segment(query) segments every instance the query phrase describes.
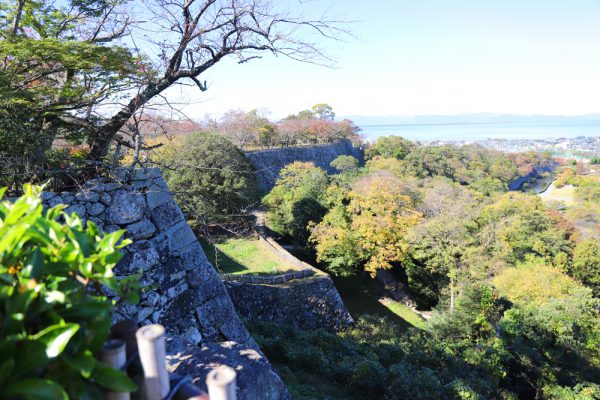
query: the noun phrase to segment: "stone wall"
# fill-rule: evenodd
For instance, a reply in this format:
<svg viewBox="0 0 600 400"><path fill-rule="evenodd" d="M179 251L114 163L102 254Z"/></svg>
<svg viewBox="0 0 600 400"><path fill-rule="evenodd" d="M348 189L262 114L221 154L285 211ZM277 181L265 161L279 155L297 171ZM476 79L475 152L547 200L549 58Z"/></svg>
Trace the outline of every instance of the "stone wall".
<svg viewBox="0 0 600 400"><path fill-rule="evenodd" d="M62 203L68 205L67 212L73 212L96 223L101 229L107 232L123 229L133 242L123 250L124 256L115 269L115 275L122 276L142 272L141 284L143 288L140 305L124 305L117 309L115 320L130 318L141 324L158 323L164 325L170 335L182 335L190 342L230 340L256 348L256 345L238 316L217 273L207 259L191 228L187 225L182 212L173 199L158 169L135 170L127 185L106 179L87 182L80 192L56 194L45 192L43 198L46 205L52 206Z"/></svg>
<svg viewBox="0 0 600 400"><path fill-rule="evenodd" d="M169 346L172 371L188 374L202 386L208 369L220 364L232 365L238 369L238 399L243 400L265 399L288 400L289 395L283 383L264 356L240 319L219 276L207 259L191 228L187 225L182 212L174 200L159 169L135 170L131 177L125 178L124 170L113 179L100 179L87 182L78 193L65 192L60 194L44 192L42 198L46 206L67 205L66 212L78 214L84 221L91 220L107 233L122 229L126 230L125 236L134 242L123 250L124 256L115 269L117 277L141 272L141 302L137 305L124 305L117 308L114 320L133 319L140 324L159 323L166 327L170 343L177 342L179 346Z"/></svg>
<svg viewBox="0 0 600 400"><path fill-rule="evenodd" d="M349 326L353 321L330 277L321 275L311 277L276 285L243 283L235 282L224 282L227 289L233 301L240 316L248 321L267 321L294 325L305 330L324 328L339 330Z"/></svg>
<svg viewBox="0 0 600 400"><path fill-rule="evenodd" d="M296 161L311 162L327 171L330 175L338 172L329 165L336 158L341 155L349 155L353 156L363 163L363 153L361 149L353 146L349 140L343 140L332 144L300 147L292 147L246 152L246 156L251 160L257 172L257 177L259 189L263 192L267 192L272 189L279 175L280 170L288 164Z"/></svg>

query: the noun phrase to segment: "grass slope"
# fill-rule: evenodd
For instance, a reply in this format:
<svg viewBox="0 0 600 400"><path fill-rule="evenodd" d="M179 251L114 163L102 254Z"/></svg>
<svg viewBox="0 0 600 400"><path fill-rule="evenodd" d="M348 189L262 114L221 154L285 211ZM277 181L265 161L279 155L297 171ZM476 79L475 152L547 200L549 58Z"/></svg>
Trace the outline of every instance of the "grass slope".
<svg viewBox="0 0 600 400"><path fill-rule="evenodd" d="M217 253L213 245L202 239L201 242L202 246L210 262L221 272L233 274L265 275L289 271L298 269L293 265L288 263L278 257L266 247L266 245L257 239L243 238L230 238L216 241Z"/></svg>

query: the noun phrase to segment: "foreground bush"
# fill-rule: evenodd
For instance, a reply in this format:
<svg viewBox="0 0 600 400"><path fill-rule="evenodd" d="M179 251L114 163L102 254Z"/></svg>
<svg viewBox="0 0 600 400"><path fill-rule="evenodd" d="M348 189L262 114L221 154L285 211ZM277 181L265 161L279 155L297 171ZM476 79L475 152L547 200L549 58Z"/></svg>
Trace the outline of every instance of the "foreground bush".
<svg viewBox="0 0 600 400"><path fill-rule="evenodd" d="M97 357L109 333L113 303L101 294L103 287L116 291L123 300L136 301L133 284L135 277L119 281L113 276L112 269L121 257L117 250L127 245L127 241L118 242L124 231L103 235L91 221L84 227L76 215L65 215L62 205L44 211L40 200L41 188L26 185L22 197L13 202L6 201L0 204L0 391L2 399L101 399L100 388L131 392L136 387L124 374L99 361Z"/></svg>

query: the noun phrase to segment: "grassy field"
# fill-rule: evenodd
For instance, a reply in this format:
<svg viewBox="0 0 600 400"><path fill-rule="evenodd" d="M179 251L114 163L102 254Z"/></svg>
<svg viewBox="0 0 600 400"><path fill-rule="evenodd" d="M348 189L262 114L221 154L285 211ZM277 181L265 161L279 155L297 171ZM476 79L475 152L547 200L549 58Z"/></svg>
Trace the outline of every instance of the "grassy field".
<svg viewBox="0 0 600 400"><path fill-rule="evenodd" d="M571 185L566 185L558 189L553 182L545 192L539 194L539 195L545 203L556 202L560 202L565 203L566 206L572 206L575 201L574 199L575 187Z"/></svg>
<svg viewBox="0 0 600 400"><path fill-rule="evenodd" d="M266 245L257 239L235 238L228 238L230 239L217 240L216 246L218 250L215 255L215 248L205 240L201 240L202 246L210 262L221 272L234 274L264 275L297 270L295 266L286 262L278 257L267 248Z"/></svg>

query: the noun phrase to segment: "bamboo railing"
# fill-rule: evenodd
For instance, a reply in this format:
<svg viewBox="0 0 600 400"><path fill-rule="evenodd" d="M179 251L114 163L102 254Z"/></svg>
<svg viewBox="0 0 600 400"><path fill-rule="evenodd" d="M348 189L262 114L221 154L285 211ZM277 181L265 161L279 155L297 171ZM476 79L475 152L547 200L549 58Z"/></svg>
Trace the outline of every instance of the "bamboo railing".
<svg viewBox="0 0 600 400"><path fill-rule="evenodd" d="M114 325L111 330L111 339L106 342L101 355L101 360L110 366L127 372L128 376L138 385L138 391L131 393L104 391L104 400L237 400L237 394L236 373L234 369L223 365L217 367L210 371L206 379L208 394L201 390L192 383L190 378L168 373L166 359L165 336L165 330L163 326L156 324L148 325L138 328L134 321L123 321Z"/></svg>

